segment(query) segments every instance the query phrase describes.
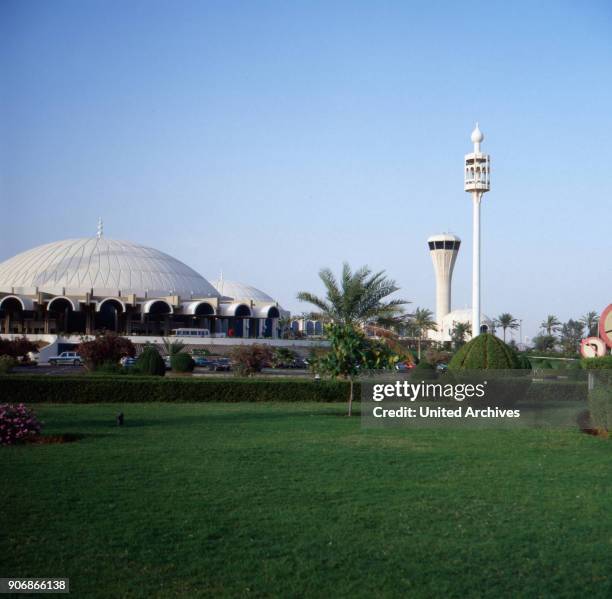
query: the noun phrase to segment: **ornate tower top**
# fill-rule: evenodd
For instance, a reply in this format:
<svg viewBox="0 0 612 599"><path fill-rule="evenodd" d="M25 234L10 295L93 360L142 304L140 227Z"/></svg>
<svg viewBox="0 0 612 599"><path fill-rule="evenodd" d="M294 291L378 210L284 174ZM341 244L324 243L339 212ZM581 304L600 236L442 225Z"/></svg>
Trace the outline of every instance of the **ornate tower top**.
<svg viewBox="0 0 612 599"><path fill-rule="evenodd" d="M490 191L490 156L481 152L480 146L484 139L484 135L480 129L477 122L475 127L471 134L471 140L474 145L474 149L472 153L465 155L464 174L464 190L467 192L477 192L484 193Z"/></svg>

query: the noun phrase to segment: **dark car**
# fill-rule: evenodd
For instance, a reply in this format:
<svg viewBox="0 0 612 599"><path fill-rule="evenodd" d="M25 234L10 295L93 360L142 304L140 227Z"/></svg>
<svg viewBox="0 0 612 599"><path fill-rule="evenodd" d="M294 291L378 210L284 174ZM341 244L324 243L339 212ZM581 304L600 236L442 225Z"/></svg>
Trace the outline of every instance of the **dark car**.
<svg viewBox="0 0 612 599"><path fill-rule="evenodd" d="M215 360L213 364L210 368L215 371L231 371L231 361L227 358L219 358Z"/></svg>
<svg viewBox="0 0 612 599"><path fill-rule="evenodd" d="M206 367L210 368L214 363L214 361L207 357L201 356L193 356L193 359L197 367Z"/></svg>

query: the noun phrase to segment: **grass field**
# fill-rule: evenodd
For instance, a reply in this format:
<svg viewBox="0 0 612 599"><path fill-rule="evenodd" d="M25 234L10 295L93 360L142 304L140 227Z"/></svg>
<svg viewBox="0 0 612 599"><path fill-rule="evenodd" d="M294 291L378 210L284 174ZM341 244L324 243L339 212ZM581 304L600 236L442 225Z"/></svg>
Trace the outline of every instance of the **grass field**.
<svg viewBox="0 0 612 599"><path fill-rule="evenodd" d="M126 427L113 426L117 405L39 405L36 410L46 423L45 433L82 433L87 436L73 444L1 448L0 577L70 577L72 596L79 597L393 597L610 597L612 593L612 445L607 441L570 431L492 431L362 430L359 418L346 419L343 404L134 404L125 406Z"/></svg>

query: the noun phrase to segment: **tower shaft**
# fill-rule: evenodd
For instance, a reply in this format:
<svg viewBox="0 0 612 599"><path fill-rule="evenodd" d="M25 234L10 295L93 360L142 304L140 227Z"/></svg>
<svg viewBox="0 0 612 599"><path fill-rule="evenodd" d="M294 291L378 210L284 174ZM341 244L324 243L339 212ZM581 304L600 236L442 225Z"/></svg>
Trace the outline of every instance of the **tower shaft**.
<svg viewBox="0 0 612 599"><path fill-rule="evenodd" d="M435 235L428 238L428 244L436 277L436 322L438 326L438 331L442 333L442 327L443 319L451 310L451 294L452 276L454 267L461 243L459 237L449 233L442 233L444 234Z"/></svg>
<svg viewBox="0 0 612 599"><path fill-rule="evenodd" d="M481 268L480 259L481 232L480 217L480 212L482 192L472 192L473 212L473 241L472 256L473 260L472 277L472 336L475 337L480 333L481 320L480 299L481 301L480 278L480 272Z"/></svg>
<svg viewBox="0 0 612 599"><path fill-rule="evenodd" d="M490 190L490 159L489 155L481 152L481 142L485 139L477 124L470 138L475 146L472 153L465 155L464 162L464 190L472 194L473 214L473 241L472 296L472 338L480 334L481 320L481 233L480 210L483 194Z"/></svg>

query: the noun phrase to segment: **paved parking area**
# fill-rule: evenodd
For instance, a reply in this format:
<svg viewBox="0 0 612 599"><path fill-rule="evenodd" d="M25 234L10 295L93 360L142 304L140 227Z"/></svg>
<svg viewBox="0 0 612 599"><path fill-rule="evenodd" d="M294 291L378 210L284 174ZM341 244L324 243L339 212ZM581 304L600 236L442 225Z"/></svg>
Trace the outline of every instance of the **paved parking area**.
<svg viewBox="0 0 612 599"><path fill-rule="evenodd" d="M34 366L16 366L13 370L14 373L21 374L46 375L78 375L88 373L84 366L64 365L58 365L54 366L50 365L36 365Z"/></svg>

